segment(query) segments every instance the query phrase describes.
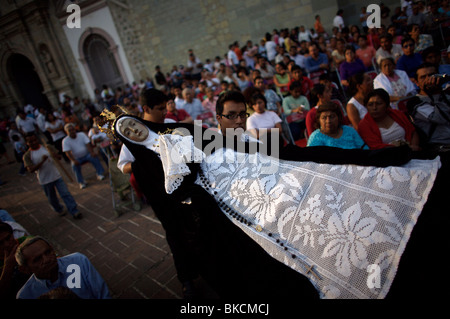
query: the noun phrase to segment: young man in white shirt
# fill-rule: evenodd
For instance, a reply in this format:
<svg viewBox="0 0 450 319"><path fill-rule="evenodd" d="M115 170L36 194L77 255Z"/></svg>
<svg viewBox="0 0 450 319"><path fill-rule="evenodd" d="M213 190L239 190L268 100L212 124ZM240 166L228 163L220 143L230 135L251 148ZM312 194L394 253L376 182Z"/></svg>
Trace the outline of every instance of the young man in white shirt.
<svg viewBox="0 0 450 319"><path fill-rule="evenodd" d="M339 9L336 15L333 20L333 26L337 27L341 32L345 25L342 15L343 17L343 10L341 9Z"/></svg>
<svg viewBox="0 0 450 319"><path fill-rule="evenodd" d="M35 119L25 115L27 114L23 111L19 111L18 114L19 118L17 122L17 125L20 132L24 135L28 133L33 133L38 132L39 128L37 123Z"/></svg>
<svg viewBox="0 0 450 319"><path fill-rule="evenodd" d="M58 170L55 165L49 150L56 156L57 160L61 158L56 149L50 145L48 150L40 144L38 139L34 133L28 133L26 137L26 142L29 148L23 157L25 168L30 172L36 172L38 181L42 187L53 209L61 216L65 215L63 208L58 199L56 193L57 190L65 205L69 213L76 219L80 219L82 216L78 210L76 202L68 190Z"/></svg>
<svg viewBox="0 0 450 319"><path fill-rule="evenodd" d="M282 132L281 119L275 112L265 110L267 102L263 94L257 93L251 97L250 104L255 112L247 120L247 129L251 132L254 137L259 138L260 134L260 129L267 129L267 134L274 128L278 129L280 133Z"/></svg>
<svg viewBox="0 0 450 319"><path fill-rule="evenodd" d="M81 170L81 165L89 161L94 167L96 171L98 180L104 180L104 170L97 156L94 152L89 139L84 132L77 132L73 123L67 123L64 128L68 136L63 139L63 150L71 162L72 168L76 176L77 181L81 189L87 188Z"/></svg>

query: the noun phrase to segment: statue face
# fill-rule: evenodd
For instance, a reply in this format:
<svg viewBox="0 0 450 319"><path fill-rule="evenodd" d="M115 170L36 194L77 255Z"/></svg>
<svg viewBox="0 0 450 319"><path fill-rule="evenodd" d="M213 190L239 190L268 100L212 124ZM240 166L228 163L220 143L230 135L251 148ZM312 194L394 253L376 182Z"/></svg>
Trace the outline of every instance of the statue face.
<svg viewBox="0 0 450 319"><path fill-rule="evenodd" d="M119 132L126 137L134 141L138 142L142 142L147 139L148 135L149 135L148 128L144 125L135 119L133 118L127 118L125 119L119 123L118 128L119 126Z"/></svg>

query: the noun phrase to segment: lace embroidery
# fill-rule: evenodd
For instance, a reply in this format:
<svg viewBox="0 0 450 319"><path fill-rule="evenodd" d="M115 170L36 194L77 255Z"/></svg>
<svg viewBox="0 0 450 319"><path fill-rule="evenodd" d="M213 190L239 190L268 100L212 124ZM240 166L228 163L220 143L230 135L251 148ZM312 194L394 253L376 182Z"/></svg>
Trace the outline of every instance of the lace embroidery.
<svg viewBox="0 0 450 319"><path fill-rule="evenodd" d="M186 163L193 159L201 162L201 172L195 181L215 198L223 213L274 258L309 278L317 289L321 298L340 298L344 299L359 298L385 298L393 281L403 252L430 192L440 166L439 156L433 160L413 160L403 166L382 168L351 165L335 165L277 160L261 154L239 154L230 149L220 149L208 156L194 147L192 136L162 135L160 139L161 154L166 180L166 189L169 194L177 189L186 175L191 174ZM380 268L379 286L368 285L370 267L375 266Z"/></svg>
<svg viewBox="0 0 450 319"><path fill-rule="evenodd" d="M236 156L232 150L220 150L202 162L201 167L204 177L195 181L214 196L225 214L274 258L308 277L317 289L322 298L384 298L389 290L397 270L400 259L415 224L427 199L440 165L439 158L428 161L414 160L403 166L382 168L351 165L333 165L304 162L278 161L277 173L263 174L263 169L267 163L261 154L247 155L244 161L239 163L220 159ZM380 287L370 287L368 283L369 269L373 264L380 268ZM228 214L231 209L234 218Z"/></svg>
<svg viewBox="0 0 450 319"><path fill-rule="evenodd" d="M186 163L201 162L204 157L204 153L200 149L195 148L192 136L170 135L161 135L159 139L160 154L165 176L165 189L168 194L172 194L180 186L183 181L185 176L189 175L191 172Z"/></svg>

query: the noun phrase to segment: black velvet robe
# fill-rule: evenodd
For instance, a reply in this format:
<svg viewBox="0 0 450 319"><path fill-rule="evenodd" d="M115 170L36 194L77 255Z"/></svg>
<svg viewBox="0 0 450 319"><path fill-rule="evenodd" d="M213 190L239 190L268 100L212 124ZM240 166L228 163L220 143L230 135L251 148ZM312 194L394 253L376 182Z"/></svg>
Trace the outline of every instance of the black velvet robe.
<svg viewBox="0 0 450 319"><path fill-rule="evenodd" d="M118 134L118 136L136 158L132 166L136 180L166 231L167 239L173 254L180 282L201 275L221 298L270 299L317 299L320 295L307 278L276 260L231 222L219 208L214 198L201 187L194 182L200 169L199 163L188 164L192 173L185 178L181 186L172 194L167 194L164 187L164 174L162 164L156 153L142 146L130 142ZM437 290L441 285L429 268L429 258L423 259L424 255L438 256L448 249L448 240L445 236L450 214L447 209L443 209L445 189L449 190L448 156L440 154L443 163L427 202L412 233L400 262L396 277L386 298L390 299L416 298ZM412 158L434 158L436 154L412 153L408 146L373 150L348 150L326 147L315 147L303 148L289 145L279 150L280 159L295 161L313 161L318 163L339 164L351 164L382 167L397 166L407 163ZM180 123L166 124L158 124L138 119L156 133L179 127L186 128L194 136L194 126ZM196 146L203 149L210 141L195 141ZM192 199L190 205L181 203L188 198ZM248 143L243 143L246 152L250 150ZM235 143L235 149L241 149L239 143ZM219 134L215 137L226 139ZM443 279L448 283L448 275Z"/></svg>

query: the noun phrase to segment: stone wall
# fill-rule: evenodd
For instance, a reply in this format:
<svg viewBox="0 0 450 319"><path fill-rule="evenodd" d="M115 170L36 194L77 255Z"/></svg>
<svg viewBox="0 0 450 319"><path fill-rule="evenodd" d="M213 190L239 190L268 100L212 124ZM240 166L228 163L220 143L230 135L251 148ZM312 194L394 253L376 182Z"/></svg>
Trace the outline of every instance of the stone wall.
<svg viewBox="0 0 450 319"><path fill-rule="evenodd" d="M117 26L130 63L134 68L133 72L137 80L153 75L155 65L161 65L163 72L169 72L173 65L187 64L188 49L193 49L195 54L204 62L207 58L213 59L217 56L223 56L228 50L228 45L237 40L242 47L248 39L257 44L267 31L271 33L273 29L288 28L303 25L308 28L313 27L315 14L320 14L325 27L331 29L332 18L337 10L336 0L315 1L309 0L284 0L280 1L258 0L241 1L237 0L207 0L169 1L127 0L120 3L113 1L108 2L110 9L117 22ZM121 4L127 5L127 10Z"/></svg>

